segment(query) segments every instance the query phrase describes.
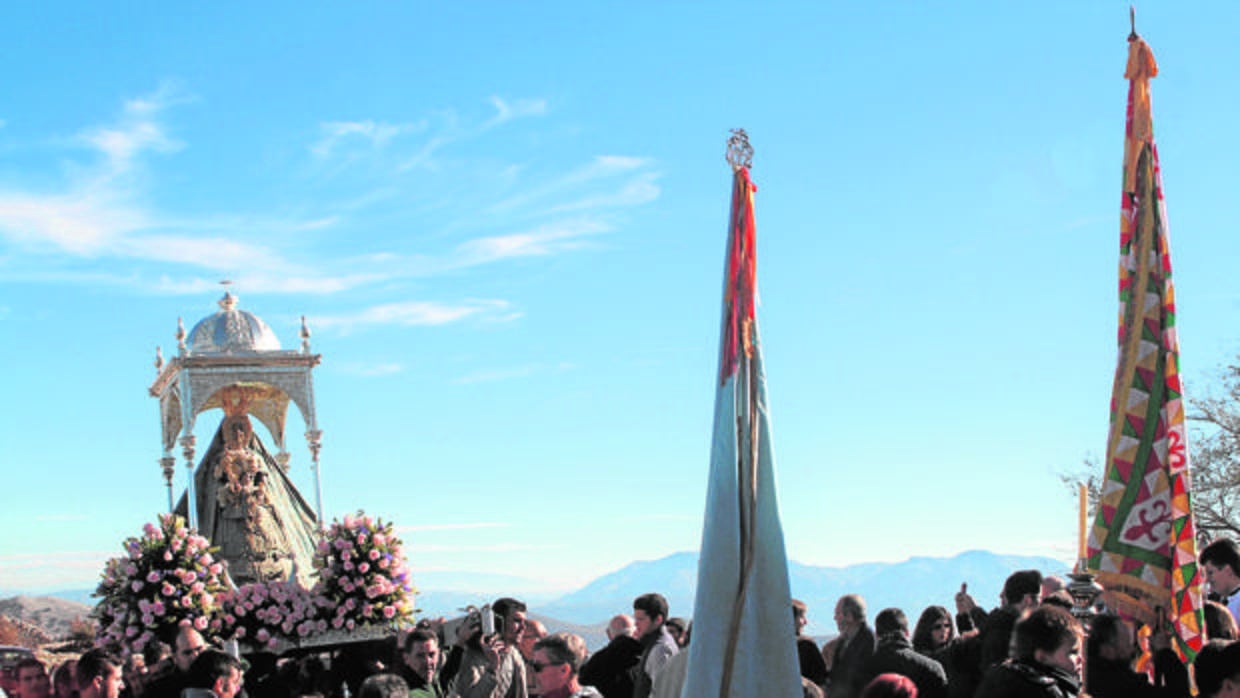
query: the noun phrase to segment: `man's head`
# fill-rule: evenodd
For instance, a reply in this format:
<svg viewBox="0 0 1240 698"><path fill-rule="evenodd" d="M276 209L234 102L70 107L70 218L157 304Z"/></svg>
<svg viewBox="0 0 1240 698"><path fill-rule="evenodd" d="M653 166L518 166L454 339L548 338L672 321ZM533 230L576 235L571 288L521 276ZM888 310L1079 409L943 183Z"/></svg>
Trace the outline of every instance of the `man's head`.
<svg viewBox="0 0 1240 698"><path fill-rule="evenodd" d="M577 673L586 655L585 642L579 637L570 633L561 632L550 635L538 641L534 646L534 655L532 666L540 694L544 695L567 686L575 690Z"/></svg>
<svg viewBox="0 0 1240 698"><path fill-rule="evenodd" d="M612 618L606 630L606 634L609 641L613 640L620 636L634 637L636 633L635 621L632 617L625 614L619 614Z"/></svg>
<svg viewBox="0 0 1240 698"><path fill-rule="evenodd" d="M207 648L207 644L200 633L190 625L182 625L178 630L174 643L173 661L178 670L183 673L188 672L198 656Z"/></svg>
<svg viewBox="0 0 1240 698"><path fill-rule="evenodd" d="M1108 614L1095 617L1091 624L1088 642L1087 655L1091 660L1100 658L1107 661L1129 663L1140 653L1136 640L1134 628L1118 616Z"/></svg>
<svg viewBox="0 0 1240 698"><path fill-rule="evenodd" d="M1034 610L1016 624L1013 635L1012 645L1014 658L1024 662L1034 662L1059 668L1080 678L1082 665L1081 654L1081 626L1069 612L1055 606L1043 606Z"/></svg>
<svg viewBox="0 0 1240 698"><path fill-rule="evenodd" d="M860 595L850 594L841 597L837 602L834 612L834 619L840 634L849 637L866 624L866 605L864 600Z"/></svg>
<svg viewBox="0 0 1240 698"><path fill-rule="evenodd" d="M74 673L76 668L77 660L69 659L60 664L53 672L51 677L52 691L58 698L73 698L78 692L78 688Z"/></svg>
<svg viewBox="0 0 1240 698"><path fill-rule="evenodd" d="M145 665L147 669L152 671L156 670L158 664L168 658L172 653L170 648L166 643L153 639L146 644L142 650L142 654Z"/></svg>
<svg viewBox="0 0 1240 698"><path fill-rule="evenodd" d="M192 663L189 674L190 687L210 689L218 698L234 698L242 687L242 665L237 659L223 652L213 649L204 649Z"/></svg>
<svg viewBox="0 0 1240 698"><path fill-rule="evenodd" d="M667 619L669 610L668 602L663 595L656 593L647 593L636 598L633 603L635 623L638 637L644 637L659 630Z"/></svg>
<svg viewBox="0 0 1240 698"><path fill-rule="evenodd" d="M1040 604L1043 578L1039 570L1020 570L1010 575L1005 582L1002 593L1005 604L1023 611L1036 607Z"/></svg>
<svg viewBox="0 0 1240 698"><path fill-rule="evenodd" d="M875 618L875 631L879 637L885 640L899 636L907 638L909 634L909 626L907 616L900 608L884 608Z"/></svg>
<svg viewBox="0 0 1240 698"><path fill-rule="evenodd" d="M31 657L22 660L15 666L13 674L17 683L17 695L21 698L48 698L50 691L50 682L44 664L38 660Z"/></svg>
<svg viewBox="0 0 1240 698"><path fill-rule="evenodd" d="M439 665L440 654L437 636L428 630L424 629L415 629L406 636L403 648L403 659L412 672L416 674L429 683L434 677Z"/></svg>
<svg viewBox="0 0 1240 698"><path fill-rule="evenodd" d="M1206 638L1213 640L1235 640L1240 639L1240 632L1235 619L1225 605L1213 600L1206 600L1203 605L1203 611L1205 623Z"/></svg>
<svg viewBox="0 0 1240 698"><path fill-rule="evenodd" d="M688 643L689 623L686 619L678 617L672 617L665 622L665 626L678 647L685 647Z"/></svg>
<svg viewBox="0 0 1240 698"><path fill-rule="evenodd" d="M547 631L545 625L541 622L537 620L527 618L524 629L520 641L519 646L522 657L529 661L533 655L533 647L536 642L547 636Z"/></svg>
<svg viewBox="0 0 1240 698"><path fill-rule="evenodd" d="M405 681L399 675L388 673L369 675L362 683L358 692L358 698L408 698L410 690Z"/></svg>
<svg viewBox="0 0 1240 698"><path fill-rule="evenodd" d="M1237 698L1240 694L1240 642L1226 642L1218 640L1210 640L1200 651L1194 661L1194 675L1200 697L1205 698Z"/></svg>
<svg viewBox="0 0 1240 698"><path fill-rule="evenodd" d="M140 688L141 681L147 673L147 668L144 654L140 653L135 653L130 655L125 659L122 669L122 675L126 684L135 687L135 689ZM134 690L133 693L140 693L140 690Z"/></svg>
<svg viewBox="0 0 1240 698"><path fill-rule="evenodd" d="M75 668L75 680L81 698L117 698L124 685L122 677L122 662L118 657L102 649L97 648L88 651L81 656Z"/></svg>
<svg viewBox="0 0 1240 698"><path fill-rule="evenodd" d="M492 605L492 609L496 616L497 628L504 643L511 646L519 643L521 635L525 628L527 607L525 603L511 597L504 597L495 601Z"/></svg>
<svg viewBox="0 0 1240 698"><path fill-rule="evenodd" d="M1066 585L1062 578L1054 575L1050 575L1043 578L1041 585L1041 594L1044 599L1059 591L1066 591Z"/></svg>
<svg viewBox="0 0 1240 698"><path fill-rule="evenodd" d="M1205 570L1205 574L1211 590L1218 594L1229 594L1240 586L1240 548L1233 540L1226 538L1220 538L1207 545L1199 555L1199 559Z"/></svg>

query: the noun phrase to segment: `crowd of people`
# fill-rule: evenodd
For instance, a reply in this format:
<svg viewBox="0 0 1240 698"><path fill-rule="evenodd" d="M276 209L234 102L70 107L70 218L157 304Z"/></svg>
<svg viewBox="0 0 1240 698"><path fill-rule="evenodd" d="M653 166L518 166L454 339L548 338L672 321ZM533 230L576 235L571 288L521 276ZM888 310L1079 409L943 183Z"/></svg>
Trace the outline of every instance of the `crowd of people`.
<svg viewBox="0 0 1240 698"><path fill-rule="evenodd" d="M425 620L396 639L346 645L326 659L313 651L299 656L249 655L246 662L208 644L192 626L182 626L170 646L154 643L124 660L100 648L58 666L50 677L41 661L27 658L16 667L16 698L284 698L679 698L685 680L692 634L692 621L671 616L666 597L650 592L633 600L632 613L613 616L606 629L607 645L590 654L582 637L568 632L549 633L520 600L504 597L491 604L494 628L477 612L452 629L442 620ZM793 599L791 611L804 696L815 698L1185 698L1195 694L1207 698L1240 698L1240 549L1232 540L1219 540L1203 549L1200 558L1213 599L1206 603L1206 644L1189 668L1178 659L1167 628L1144 628L1114 614L1095 615L1084 628L1060 579L1032 570L1015 571L1004 583L1000 605L987 613L963 588L954 596L955 614L938 604L924 609L914 625L901 608L881 609L870 626L865 599L853 593L839 598L833 612L839 634L821 647L802 632L808 622L808 606Z"/></svg>

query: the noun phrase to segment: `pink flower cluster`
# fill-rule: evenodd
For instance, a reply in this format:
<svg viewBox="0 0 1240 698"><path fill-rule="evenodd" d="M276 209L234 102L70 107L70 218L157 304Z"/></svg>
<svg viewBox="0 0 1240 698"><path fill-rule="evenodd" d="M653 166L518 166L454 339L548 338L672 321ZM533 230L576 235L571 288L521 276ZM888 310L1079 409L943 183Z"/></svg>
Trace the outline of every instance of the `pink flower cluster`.
<svg viewBox="0 0 1240 698"><path fill-rule="evenodd" d="M316 550L315 565L320 577L316 590L328 603L330 610L328 621L331 628L351 630L360 625L403 621L412 617L414 588L404 558L402 543L395 534L393 524L370 518L359 511L357 516L345 516L342 521L335 521L319 542Z"/></svg>
<svg viewBox="0 0 1240 698"><path fill-rule="evenodd" d="M276 649L281 638L302 639L327 630L329 621L325 620L330 603L316 592L303 589L295 581L246 584L221 598L221 613L212 623L212 628L224 636L230 636L247 643L265 645L270 649Z"/></svg>
<svg viewBox="0 0 1240 698"><path fill-rule="evenodd" d="M97 643L114 649L138 652L150 641L176 625L191 624L200 630L208 631L211 618L216 611L216 596L224 590L219 577L223 566L214 560L208 540L186 526L182 518L168 514L160 515L159 524L146 523L141 537L131 537L124 542L125 555L108 560L94 596L100 599L92 614L98 622Z"/></svg>

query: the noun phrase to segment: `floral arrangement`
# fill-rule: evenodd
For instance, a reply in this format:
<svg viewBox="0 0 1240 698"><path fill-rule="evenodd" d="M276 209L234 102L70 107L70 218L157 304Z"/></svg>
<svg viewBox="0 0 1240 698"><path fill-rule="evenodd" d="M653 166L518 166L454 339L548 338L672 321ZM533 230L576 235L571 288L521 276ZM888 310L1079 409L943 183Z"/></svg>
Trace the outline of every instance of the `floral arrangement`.
<svg viewBox="0 0 1240 698"><path fill-rule="evenodd" d="M413 612L413 588L410 574L405 564L401 541L395 534L393 525L364 515L359 511L357 516L345 516L342 521L335 521L318 543L314 564L321 577L315 589L325 600L330 610L328 623L332 629L352 630L361 625L402 622L411 619Z"/></svg>
<svg viewBox="0 0 1240 698"><path fill-rule="evenodd" d="M272 581L274 582L245 584L221 597L221 612L212 622L212 628L222 636L235 638L239 641L272 650L276 649L281 639L304 639L327 630L330 605L321 595L301 587L294 581Z"/></svg>
<svg viewBox="0 0 1240 698"><path fill-rule="evenodd" d="M146 523L141 537L130 537L124 544L126 554L108 561L94 596L101 599L92 613L99 625L97 644L137 652L153 639L167 638L178 625L191 624L207 637L212 636L211 619L217 608L217 596L225 590L221 581L222 565L213 558L209 541L187 527L181 517L163 513L158 524Z"/></svg>

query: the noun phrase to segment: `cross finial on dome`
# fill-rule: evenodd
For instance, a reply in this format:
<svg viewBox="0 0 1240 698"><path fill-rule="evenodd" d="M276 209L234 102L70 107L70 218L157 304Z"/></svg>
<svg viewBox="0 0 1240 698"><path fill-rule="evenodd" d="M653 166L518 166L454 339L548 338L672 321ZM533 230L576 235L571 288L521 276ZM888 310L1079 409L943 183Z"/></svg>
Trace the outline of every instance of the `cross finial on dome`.
<svg viewBox="0 0 1240 698"><path fill-rule="evenodd" d="M231 292L229 288L234 282L230 279L225 278L220 281L219 284L225 287L225 294L218 303L221 309L225 311L231 311L236 307L238 299Z"/></svg>

